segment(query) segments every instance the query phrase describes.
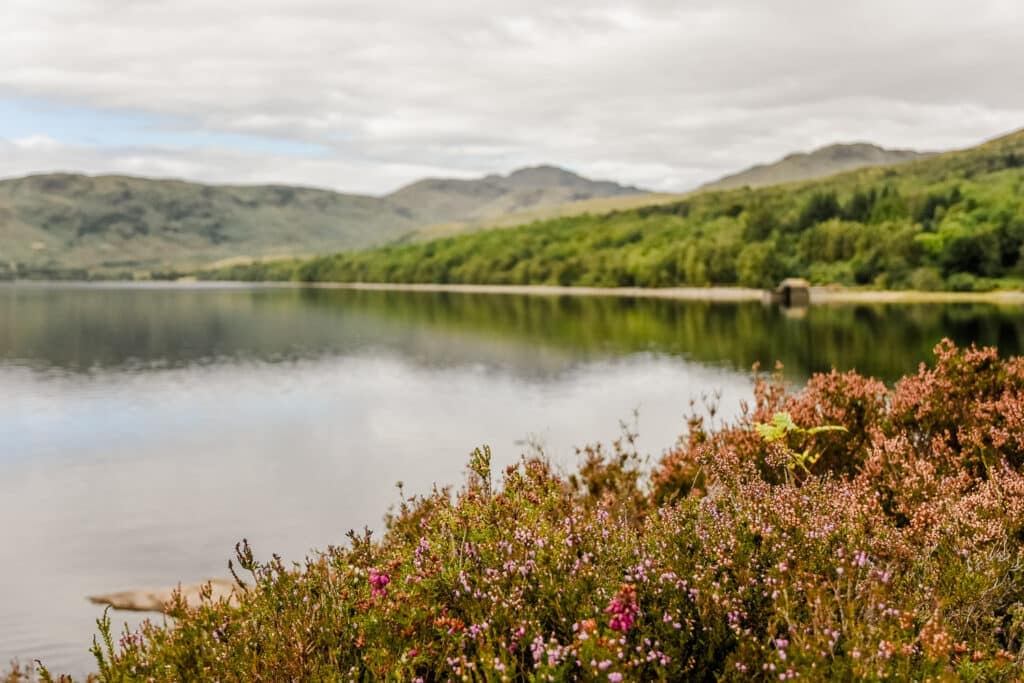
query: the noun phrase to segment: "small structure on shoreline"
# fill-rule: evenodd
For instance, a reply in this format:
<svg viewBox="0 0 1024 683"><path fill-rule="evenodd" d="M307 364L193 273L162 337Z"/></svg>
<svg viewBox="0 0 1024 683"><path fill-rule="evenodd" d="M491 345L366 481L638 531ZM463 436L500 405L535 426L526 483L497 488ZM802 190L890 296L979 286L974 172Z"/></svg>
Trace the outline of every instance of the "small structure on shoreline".
<svg viewBox="0 0 1024 683"><path fill-rule="evenodd" d="M772 291L766 293L766 298L769 302L778 304L785 308L795 307L800 308L810 306L810 284L807 280L800 278L786 278Z"/></svg>

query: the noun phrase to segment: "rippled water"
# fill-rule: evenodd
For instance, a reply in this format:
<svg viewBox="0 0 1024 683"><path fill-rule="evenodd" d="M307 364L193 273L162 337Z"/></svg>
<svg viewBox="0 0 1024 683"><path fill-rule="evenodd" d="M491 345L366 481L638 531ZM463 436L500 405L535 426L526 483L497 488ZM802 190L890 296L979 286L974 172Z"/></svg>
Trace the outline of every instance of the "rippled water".
<svg viewBox="0 0 1024 683"><path fill-rule="evenodd" d="M366 525L377 529L401 479L410 493L461 480L469 450L490 443L500 464L518 459L527 440L541 441L555 462L572 467L573 446L617 436L619 422L638 410L642 447L655 456L679 435L689 400L718 391L727 414L749 395L751 363L782 360L794 382L828 366L853 367L889 380L916 367L940 337L999 344L1005 353L1017 353L1024 338L1024 315L1016 310L981 306L845 307L814 308L803 318L757 304L742 304L225 287L0 286L0 660L40 658L55 670L82 673L90 668L88 649L99 609L84 599L89 594L223 576L235 542L246 536L264 558L272 551L298 560L310 549L344 541L344 531Z"/></svg>

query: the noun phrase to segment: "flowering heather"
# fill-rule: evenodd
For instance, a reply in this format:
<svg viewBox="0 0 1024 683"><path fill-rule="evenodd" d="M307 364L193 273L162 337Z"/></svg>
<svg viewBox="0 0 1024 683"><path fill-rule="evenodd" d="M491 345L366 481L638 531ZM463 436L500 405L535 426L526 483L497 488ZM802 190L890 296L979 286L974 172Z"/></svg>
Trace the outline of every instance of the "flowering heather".
<svg viewBox="0 0 1024 683"><path fill-rule="evenodd" d="M623 584L618 594L610 602L605 612L611 616L609 620L609 627L613 630L623 633L628 633L633 627L639 614L639 609L637 604L635 587L630 584Z"/></svg>
<svg viewBox="0 0 1024 683"><path fill-rule="evenodd" d="M384 598L387 594L387 586L390 582L390 578L387 574L371 568L369 571L369 582L371 586L370 592L371 596Z"/></svg>
<svg viewBox="0 0 1024 683"><path fill-rule="evenodd" d="M314 555L301 567L256 562L245 543L237 549L242 593L238 606L209 602L193 609L178 603L168 625L146 624L116 645L105 622L96 651L102 680L483 680L494 681L775 680L1021 680L1024 670L1024 360L1001 360L991 348L959 350L947 342L937 346L935 364L890 386L852 373L820 374L795 394L776 381L758 381L754 401L735 423L713 427L693 418L688 435L654 468L648 492L624 441L610 452L588 448L584 469L569 479L557 475L540 459L526 459L493 485L488 452L474 453L469 482L458 492L443 490L404 502L381 540L351 533L349 545Z"/></svg>

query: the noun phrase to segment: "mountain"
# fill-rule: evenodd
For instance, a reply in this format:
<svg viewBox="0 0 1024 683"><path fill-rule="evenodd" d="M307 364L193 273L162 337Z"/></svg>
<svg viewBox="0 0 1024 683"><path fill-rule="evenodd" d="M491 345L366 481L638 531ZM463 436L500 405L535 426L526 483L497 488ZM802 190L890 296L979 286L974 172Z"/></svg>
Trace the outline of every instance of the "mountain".
<svg viewBox="0 0 1024 683"><path fill-rule="evenodd" d="M429 223L443 223L453 221L468 222L541 207L553 206L597 198L644 194L643 190L607 181L593 181L566 170L551 166L538 166L517 170L506 176L490 175L477 180L425 179L402 188L386 197L388 201Z"/></svg>
<svg viewBox="0 0 1024 683"><path fill-rule="evenodd" d="M807 153L793 153L774 163L758 165L706 184L701 189L717 190L745 187L758 187L825 177L845 171L868 167L895 165L927 157L932 154L908 150L889 150L869 143L832 144Z"/></svg>
<svg viewBox="0 0 1024 683"><path fill-rule="evenodd" d="M370 250L289 262L244 266L205 273L205 277L227 279L276 279L306 281L627 287L660 287L730 285L762 288L774 286L785 277L805 277L813 283L896 289L985 291L997 286L1020 287L1024 273L1024 130L969 149L941 154L893 166L863 168L783 186L696 192L681 198L607 212L557 217L503 230L485 230L429 241L416 241Z"/></svg>
<svg viewBox="0 0 1024 683"><path fill-rule="evenodd" d="M232 257L286 254L311 254L321 250L368 246L392 239L415 227L414 219L379 198L284 186L210 186L174 180L152 180L133 177L50 174L0 181L0 263L20 262L30 270L80 268L105 271L133 271L194 266Z"/></svg>
<svg viewBox="0 0 1024 683"><path fill-rule="evenodd" d="M490 175L477 180L427 179L380 197L287 186L217 186L174 180L54 173L0 181L0 270L47 276L67 275L71 270L102 274L188 269L228 260L308 255L369 247L394 241L426 225L495 218L507 212L534 209L586 199L639 193L643 191L604 181L592 181L562 169L544 166L516 171L507 176Z"/></svg>

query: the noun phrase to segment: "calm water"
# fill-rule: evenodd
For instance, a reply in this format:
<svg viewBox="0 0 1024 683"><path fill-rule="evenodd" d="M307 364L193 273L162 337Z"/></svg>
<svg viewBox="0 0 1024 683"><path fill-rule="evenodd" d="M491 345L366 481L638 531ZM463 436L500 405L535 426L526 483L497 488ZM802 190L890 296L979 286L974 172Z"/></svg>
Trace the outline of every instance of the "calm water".
<svg viewBox="0 0 1024 683"><path fill-rule="evenodd" d="M982 306L822 307L799 319L759 304L716 304L652 301L212 287L0 286L0 660L41 658L54 669L81 673L91 668L88 647L99 610L84 599L89 594L224 576L233 544L247 536L264 557L275 551L296 560L313 548L343 541L345 530L366 525L377 529L401 479L410 493L461 480L468 451L482 443L491 444L500 463L517 460L525 440L539 440L558 464L573 466L572 446L616 436L619 422L638 409L642 447L655 456L678 437L689 400L718 390L726 414L750 394L749 366L781 360L796 383L817 369L854 368L889 380L915 369L941 337L999 345L1005 353L1018 353L1024 338L1024 312Z"/></svg>

